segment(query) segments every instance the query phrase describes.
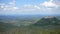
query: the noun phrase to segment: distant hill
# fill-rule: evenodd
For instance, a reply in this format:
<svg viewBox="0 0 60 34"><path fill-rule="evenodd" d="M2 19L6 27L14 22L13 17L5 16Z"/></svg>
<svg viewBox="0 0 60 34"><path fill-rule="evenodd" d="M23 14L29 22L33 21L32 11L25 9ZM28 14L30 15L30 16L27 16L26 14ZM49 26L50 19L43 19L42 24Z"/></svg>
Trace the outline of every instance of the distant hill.
<svg viewBox="0 0 60 34"><path fill-rule="evenodd" d="M40 26L51 25L60 25L60 20L58 18L54 17L44 17L42 18L33 25Z"/></svg>

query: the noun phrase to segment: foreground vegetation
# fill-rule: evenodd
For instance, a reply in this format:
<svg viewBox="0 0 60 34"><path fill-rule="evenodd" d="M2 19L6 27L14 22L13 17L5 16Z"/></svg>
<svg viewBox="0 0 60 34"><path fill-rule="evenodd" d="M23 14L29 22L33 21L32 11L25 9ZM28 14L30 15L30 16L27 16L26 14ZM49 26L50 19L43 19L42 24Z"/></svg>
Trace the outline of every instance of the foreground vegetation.
<svg viewBox="0 0 60 34"><path fill-rule="evenodd" d="M44 17L42 18L35 23L33 24L31 24L27 26L22 26L16 27L12 24L8 24L6 23L0 22L0 34L60 34L60 18L54 17Z"/></svg>

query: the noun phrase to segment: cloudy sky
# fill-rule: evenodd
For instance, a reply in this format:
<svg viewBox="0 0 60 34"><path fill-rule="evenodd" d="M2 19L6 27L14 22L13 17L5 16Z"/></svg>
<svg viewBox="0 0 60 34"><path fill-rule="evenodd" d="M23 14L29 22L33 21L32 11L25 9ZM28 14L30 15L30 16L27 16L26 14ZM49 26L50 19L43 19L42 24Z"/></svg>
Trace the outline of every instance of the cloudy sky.
<svg viewBox="0 0 60 34"><path fill-rule="evenodd" d="M0 0L0 15L14 15L27 14L40 14L49 15L56 14L60 14L60 0Z"/></svg>

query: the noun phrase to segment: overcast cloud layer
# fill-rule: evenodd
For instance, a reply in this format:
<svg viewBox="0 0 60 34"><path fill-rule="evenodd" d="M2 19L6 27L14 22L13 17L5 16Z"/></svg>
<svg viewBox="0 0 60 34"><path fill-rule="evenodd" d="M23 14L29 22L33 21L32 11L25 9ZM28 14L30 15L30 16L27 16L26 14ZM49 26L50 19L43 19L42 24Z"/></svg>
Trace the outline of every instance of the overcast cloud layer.
<svg viewBox="0 0 60 34"><path fill-rule="evenodd" d="M52 0L46 1L37 5L26 4L22 7L20 7L20 8L15 6L15 0L12 2L8 3L8 5L7 5L4 3L0 3L0 14L3 15L7 15L12 14L10 15L15 14L60 14L60 0Z"/></svg>

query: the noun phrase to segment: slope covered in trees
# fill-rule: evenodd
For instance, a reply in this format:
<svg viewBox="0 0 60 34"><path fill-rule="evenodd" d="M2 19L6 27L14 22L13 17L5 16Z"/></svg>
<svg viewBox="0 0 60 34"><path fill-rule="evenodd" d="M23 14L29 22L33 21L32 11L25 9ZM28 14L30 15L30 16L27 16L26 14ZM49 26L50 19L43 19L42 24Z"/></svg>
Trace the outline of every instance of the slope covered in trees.
<svg viewBox="0 0 60 34"><path fill-rule="evenodd" d="M54 25L60 25L60 19L59 19L55 17L44 17L42 18L33 25L39 26L43 26Z"/></svg>

